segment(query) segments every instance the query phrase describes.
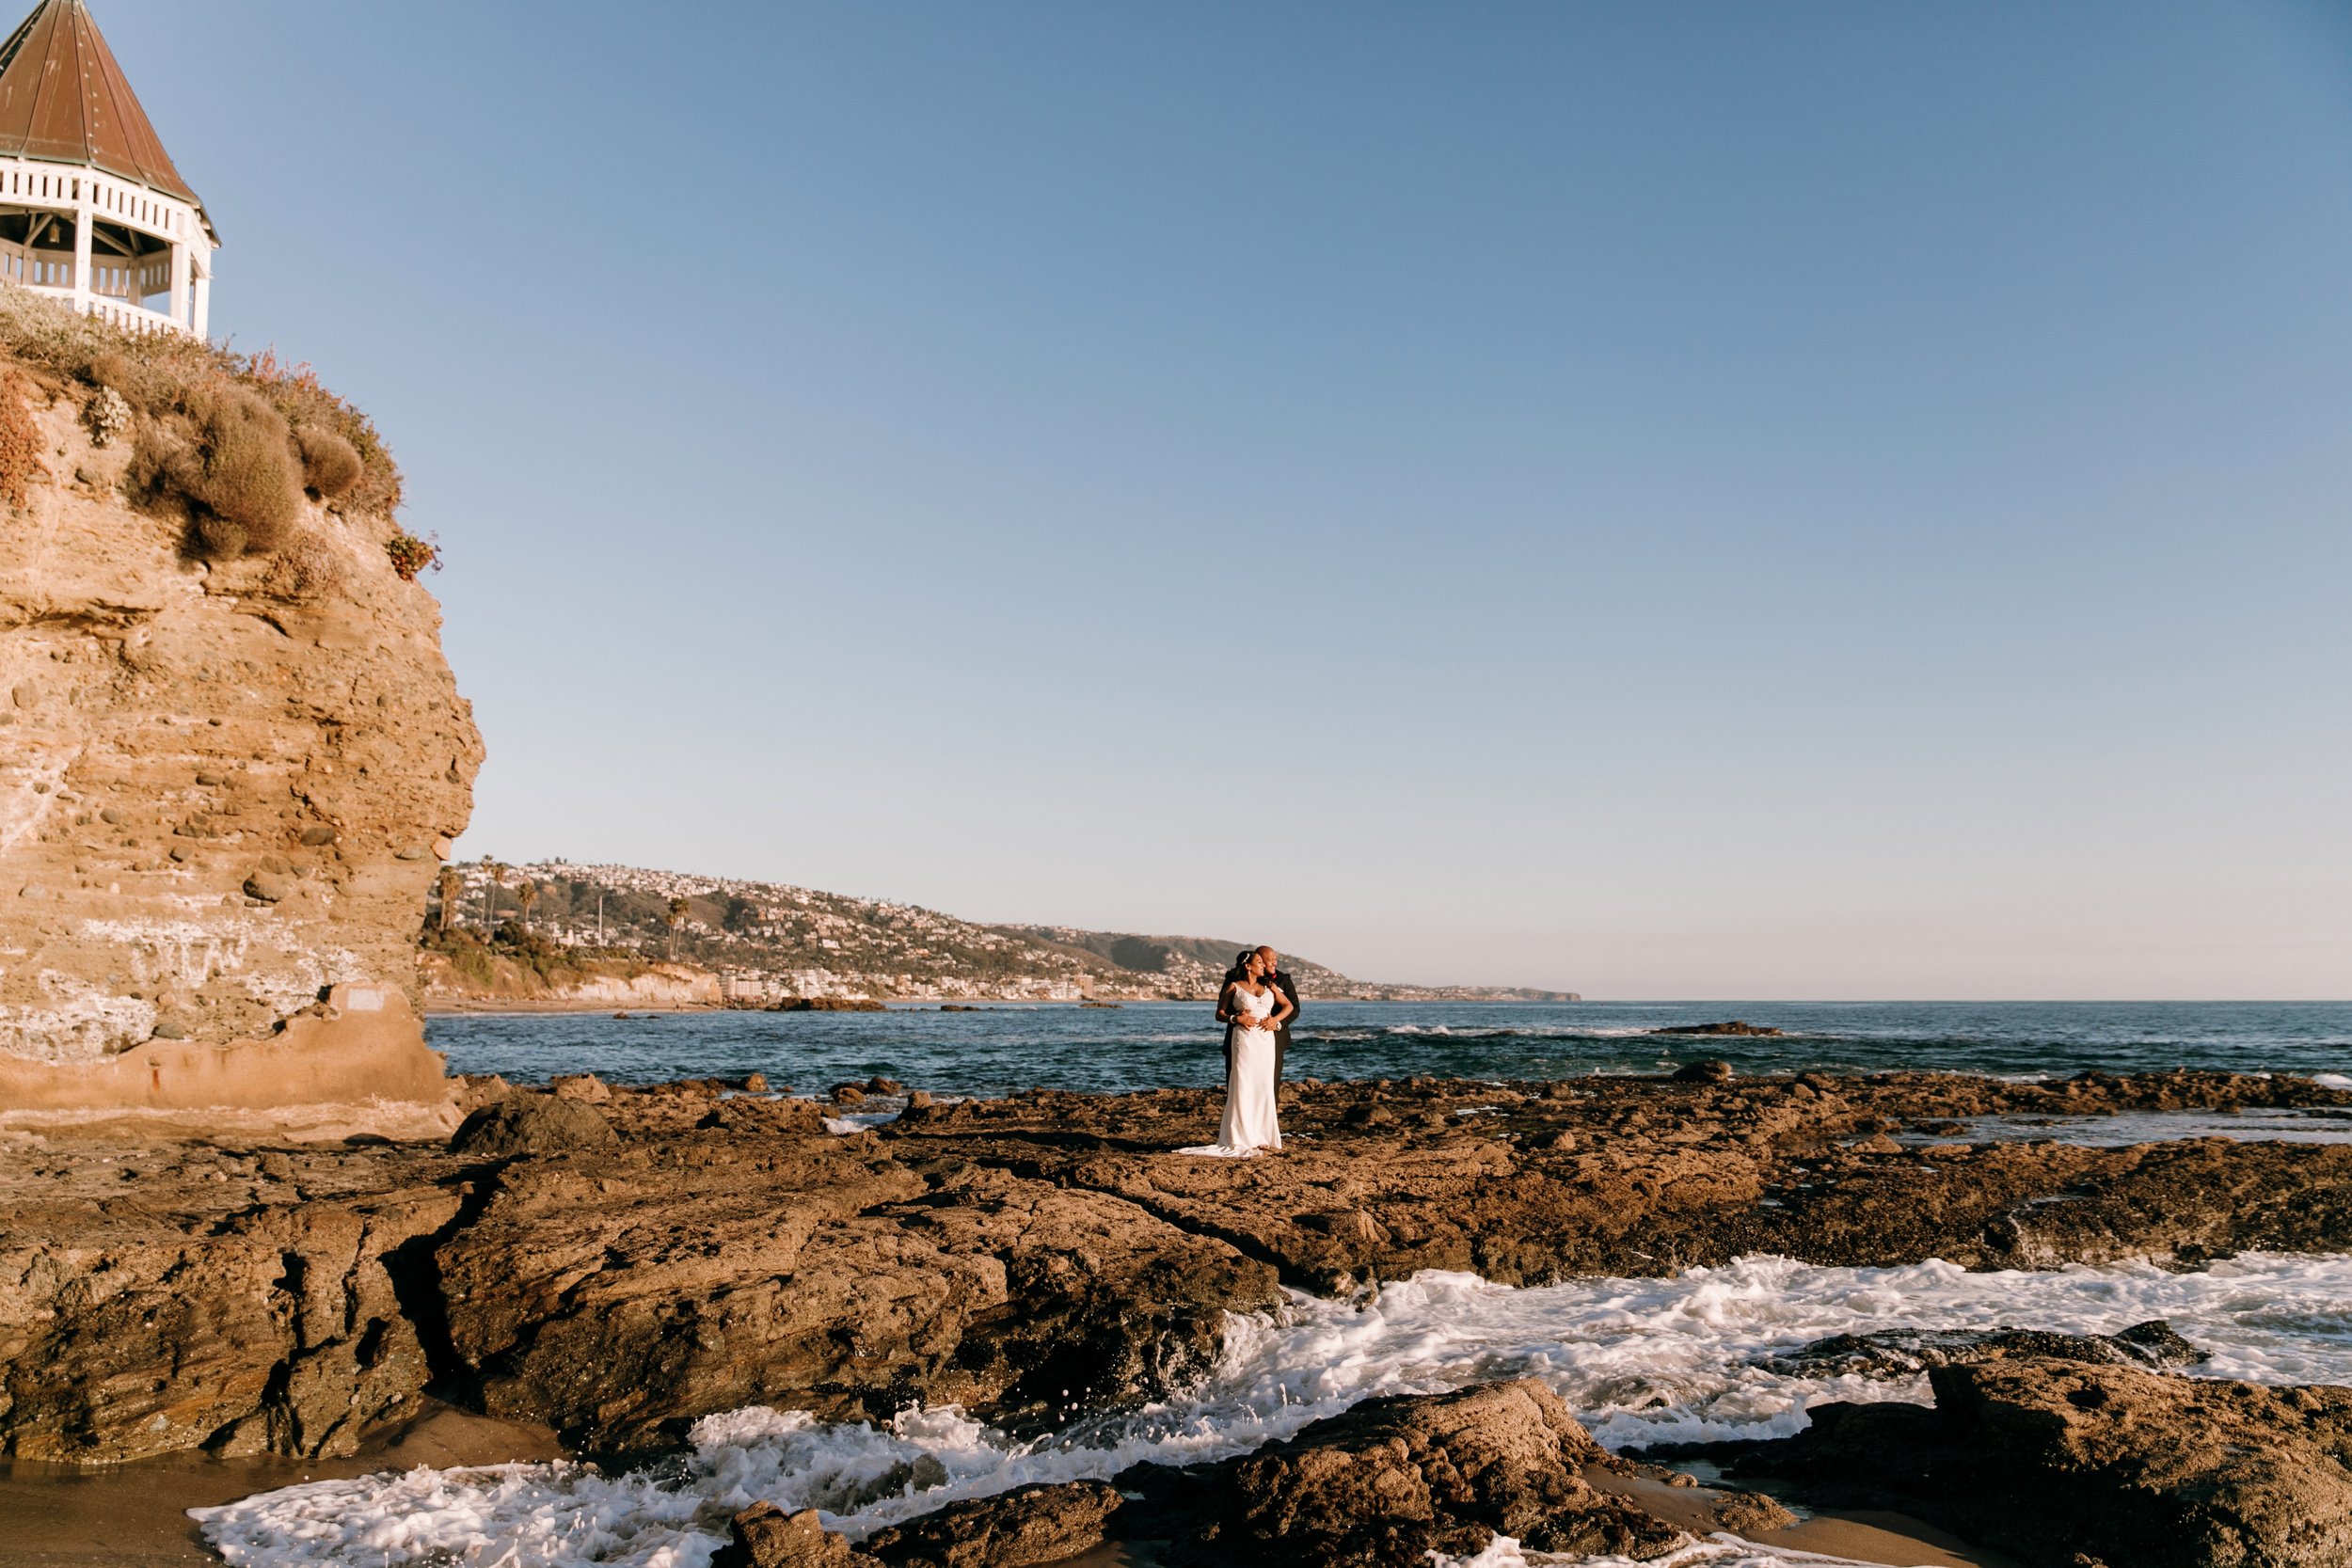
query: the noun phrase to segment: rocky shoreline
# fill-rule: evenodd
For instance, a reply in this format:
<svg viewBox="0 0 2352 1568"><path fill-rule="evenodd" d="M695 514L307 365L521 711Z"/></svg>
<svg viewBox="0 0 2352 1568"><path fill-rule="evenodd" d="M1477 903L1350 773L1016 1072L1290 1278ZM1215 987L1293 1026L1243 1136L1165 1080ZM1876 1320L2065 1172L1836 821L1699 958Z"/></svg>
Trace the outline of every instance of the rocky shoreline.
<svg viewBox="0 0 2352 1568"><path fill-rule="evenodd" d="M451 1144L14 1133L0 1186L0 1452L15 1460L113 1464L171 1454L346 1456L438 1402L555 1433L568 1451L627 1461L674 1451L695 1418L759 1404L844 1422L952 1402L1012 1433L1041 1433L1186 1386L1216 1360L1231 1314L1279 1311L1286 1288L1328 1296L1439 1268L1519 1286L1572 1275L1661 1275L1759 1253L1843 1266L1947 1259L1976 1269L2150 1259L2187 1271L2240 1250L2352 1252L2352 1146L2196 1140L2111 1148L1957 1137L1964 1118L2290 1107L2352 1113L2352 1094L2299 1080L2185 1073L2029 1085L1918 1073L1717 1082L1613 1078L1502 1085L1448 1081L1300 1085L1285 1089L1286 1152L1245 1163L1171 1158L1214 1125L1215 1097L1198 1090L913 1102L889 1125L843 1132L821 1104L699 1082L630 1089L573 1078L552 1094L470 1084L474 1114ZM2252 1389L2042 1346L1937 1368L1938 1406L1857 1490L2038 1562L2352 1562L2350 1478L2336 1390ZM1405 1562L1481 1546L1481 1532L1583 1541L1563 1520L1589 1515L1613 1552L1669 1540L1565 1484L1615 1465L1534 1385L1456 1431L1428 1400L1311 1427L1293 1443L1380 1449L1380 1462L1249 1455L1211 1489L1224 1513L1201 1515L1198 1475L1119 1480L1152 1537L1241 1562L1245 1536L1287 1562ZM1947 1494L2053 1497L2061 1461L2010 1442L2008 1472L1948 1482L1934 1455L1982 1445L1949 1422L2025 1423L2078 1471L2141 1475L2167 1498L2201 1496L2253 1445L2296 1481L2252 1480L2270 1511L2241 1512L2233 1555L2148 1557L2130 1511L2082 1505L2043 1543L2010 1540ZM2209 1463L2131 1454L2160 1407L2205 1422L2230 1399L2234 1435ZM1781 1461L1740 1453L1737 1464L1803 1491L1825 1467L1803 1456L1908 1406L1870 1406L1827 1420ZM2085 1389L2138 1417L2096 1434L2094 1462L2025 1416L2057 1399L2083 1425ZM931 1543L883 1559L968 1563L1049 1560ZM1477 1470L1462 1455L1490 1438L1511 1456ZM1256 1464L1264 1509L1232 1514ZM988 1538L1071 1537L993 1520Z"/></svg>

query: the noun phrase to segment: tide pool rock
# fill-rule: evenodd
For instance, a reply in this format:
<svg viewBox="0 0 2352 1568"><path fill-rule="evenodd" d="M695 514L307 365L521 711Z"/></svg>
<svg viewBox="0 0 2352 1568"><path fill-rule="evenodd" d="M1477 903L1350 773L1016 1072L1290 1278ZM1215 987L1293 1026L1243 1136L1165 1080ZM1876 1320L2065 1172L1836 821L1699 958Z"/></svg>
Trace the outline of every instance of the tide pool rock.
<svg viewBox="0 0 2352 1568"><path fill-rule="evenodd" d="M1732 1465L1734 1475L1780 1475L1808 1485L1823 1505L1897 1506L2042 1568L2345 1568L2352 1563L2352 1387L2256 1386L2069 1360L2010 1359L1933 1369L1934 1409L1901 1403L1817 1405L1808 1430L1780 1442L1753 1445Z"/></svg>
<svg viewBox="0 0 2352 1568"><path fill-rule="evenodd" d="M999 1496L959 1502L903 1526L880 1531L866 1543L866 1549L891 1568L1025 1568L1062 1561L1101 1544L1107 1521L1123 1502L1117 1489L1095 1481L1021 1487Z"/></svg>
<svg viewBox="0 0 2352 1568"><path fill-rule="evenodd" d="M1579 1472L1582 1465L1604 1463L1604 1453L1551 1390L1534 1379L1481 1386L1448 1396L1376 1398L1219 1470L1216 1517L1192 1539L1191 1560L1309 1564L1420 1565L1433 1554L1472 1557L1505 1534L1533 1551L1651 1557L1685 1539L1681 1530L1593 1487Z"/></svg>

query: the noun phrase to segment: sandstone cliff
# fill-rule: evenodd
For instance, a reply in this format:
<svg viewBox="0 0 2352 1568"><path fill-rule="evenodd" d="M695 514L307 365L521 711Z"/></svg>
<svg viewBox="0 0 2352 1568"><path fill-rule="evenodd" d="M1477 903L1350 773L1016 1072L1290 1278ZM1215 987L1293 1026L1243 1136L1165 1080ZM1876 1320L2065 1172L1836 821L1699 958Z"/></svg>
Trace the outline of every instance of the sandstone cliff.
<svg viewBox="0 0 2352 1568"><path fill-rule="evenodd" d="M662 1010L720 1007L727 1001L719 976L693 965L615 958L575 958L549 974L512 957L476 946L456 963L449 952L425 949L417 958L427 1008L437 1011L565 1011L612 1008Z"/></svg>
<svg viewBox="0 0 2352 1568"><path fill-rule="evenodd" d="M179 1053L272 1038L293 1020L353 1008L408 1021L418 1000L413 946L429 883L467 816L483 745L438 646L437 603L395 566L397 472L365 423L307 375L188 345L120 340L8 292L1 328L0 488L11 513L0 536L0 1105L73 1101L76 1084L129 1083L123 1053Z"/></svg>

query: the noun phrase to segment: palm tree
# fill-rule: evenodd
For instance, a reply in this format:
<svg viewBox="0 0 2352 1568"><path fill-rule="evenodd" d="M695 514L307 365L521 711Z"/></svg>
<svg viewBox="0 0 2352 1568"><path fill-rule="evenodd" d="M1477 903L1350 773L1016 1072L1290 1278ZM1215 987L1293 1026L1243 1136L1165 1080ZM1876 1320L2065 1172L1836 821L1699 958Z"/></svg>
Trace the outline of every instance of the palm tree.
<svg viewBox="0 0 2352 1568"><path fill-rule="evenodd" d="M495 914L498 891L504 883L511 870L505 863L496 862L485 855L483 863L488 874L489 882L485 894L485 939L495 938Z"/></svg>
<svg viewBox="0 0 2352 1568"><path fill-rule="evenodd" d="M536 883L527 879L519 881L515 890L516 901L520 908L522 922L525 931L529 931L532 906L539 896L540 889Z"/></svg>
<svg viewBox="0 0 2352 1568"><path fill-rule="evenodd" d="M454 866L444 865L438 875L436 887L439 896L438 929L445 934L455 923L458 905L464 892L464 877Z"/></svg>
<svg viewBox="0 0 2352 1568"><path fill-rule="evenodd" d="M685 896L674 896L668 901L664 919L669 930L668 956L675 960L677 935L690 909L690 902Z"/></svg>

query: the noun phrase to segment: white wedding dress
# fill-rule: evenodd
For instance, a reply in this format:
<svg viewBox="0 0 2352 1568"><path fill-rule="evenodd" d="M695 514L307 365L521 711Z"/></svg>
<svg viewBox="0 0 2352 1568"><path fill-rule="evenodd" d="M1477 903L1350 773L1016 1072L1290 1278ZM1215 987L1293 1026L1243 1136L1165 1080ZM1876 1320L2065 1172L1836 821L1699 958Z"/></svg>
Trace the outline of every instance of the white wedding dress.
<svg viewBox="0 0 2352 1568"><path fill-rule="evenodd" d="M1207 1157L1246 1158L1262 1148L1280 1149L1276 1096L1277 1034L1264 1023L1275 1006L1275 993L1270 990L1255 995L1246 990L1235 991L1237 1013L1228 1095L1216 1144L1182 1148L1179 1153Z"/></svg>

